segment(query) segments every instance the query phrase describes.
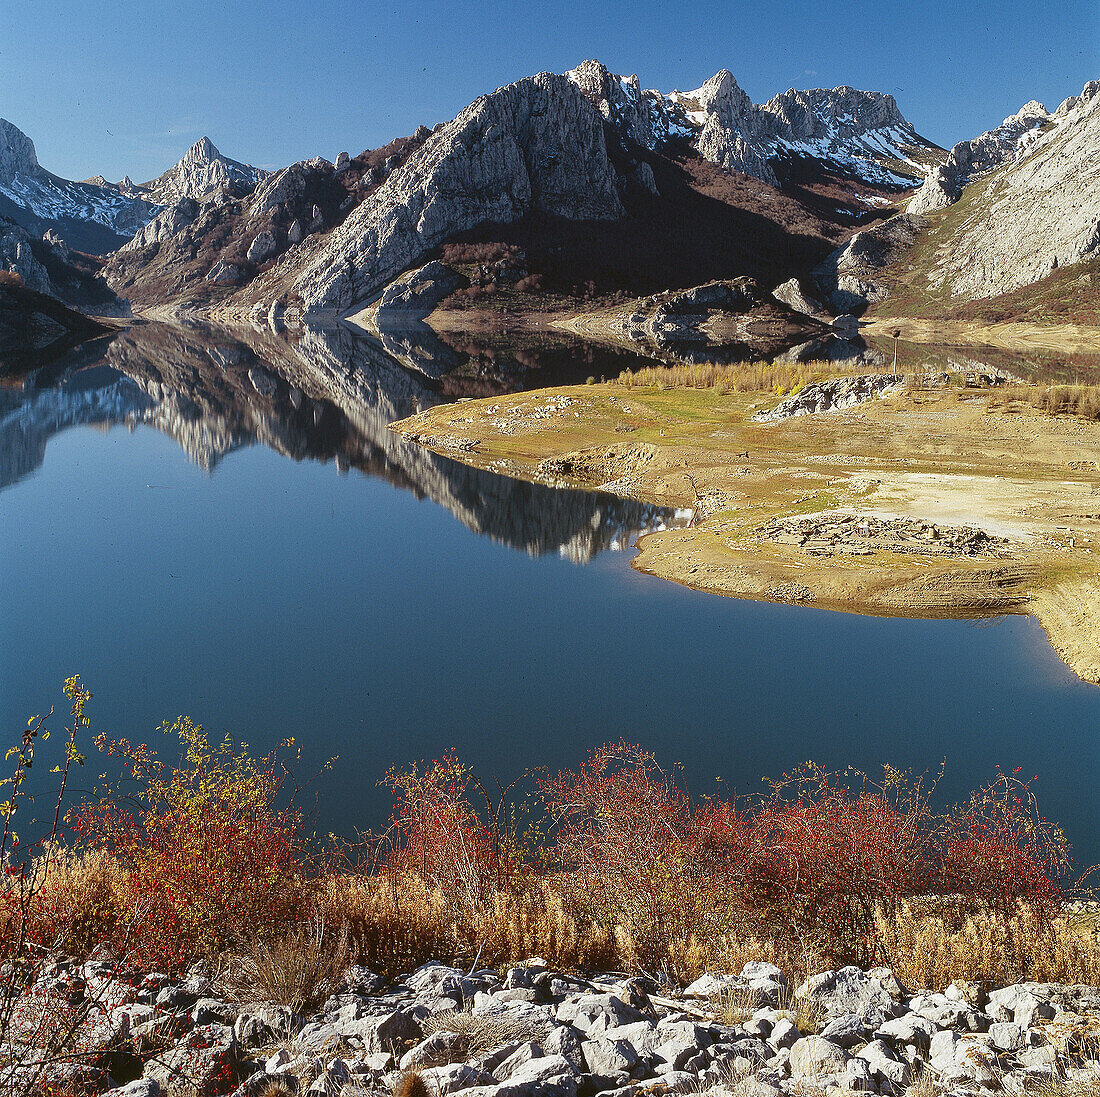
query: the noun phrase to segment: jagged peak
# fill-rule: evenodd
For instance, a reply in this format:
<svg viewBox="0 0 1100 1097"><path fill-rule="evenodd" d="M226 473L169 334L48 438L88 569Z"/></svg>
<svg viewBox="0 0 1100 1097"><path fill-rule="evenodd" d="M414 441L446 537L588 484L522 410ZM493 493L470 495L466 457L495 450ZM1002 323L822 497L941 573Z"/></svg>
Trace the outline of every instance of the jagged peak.
<svg viewBox="0 0 1100 1097"><path fill-rule="evenodd" d="M1004 119L1002 125L1007 127L1017 123L1032 121L1042 121L1050 117L1045 105L1035 99L1024 104L1015 114Z"/></svg>
<svg viewBox="0 0 1100 1097"><path fill-rule="evenodd" d="M190 147L180 162L190 165L208 163L216 159L222 159L222 154L207 136L203 136Z"/></svg>

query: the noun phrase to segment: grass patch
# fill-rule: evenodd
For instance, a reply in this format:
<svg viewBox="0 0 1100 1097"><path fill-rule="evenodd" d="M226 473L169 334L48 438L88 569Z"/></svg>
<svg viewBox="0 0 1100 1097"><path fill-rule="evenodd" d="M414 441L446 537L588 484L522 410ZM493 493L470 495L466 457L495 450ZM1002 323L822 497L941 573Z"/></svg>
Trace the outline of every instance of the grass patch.
<svg viewBox="0 0 1100 1097"><path fill-rule="evenodd" d="M1088 384L1066 384L1062 385L1006 385L994 389L988 397L988 408L1010 412L1019 410L1019 405L1035 408L1049 415L1070 415L1092 420L1100 419L1100 385Z"/></svg>
<svg viewBox="0 0 1100 1097"><path fill-rule="evenodd" d="M659 390L712 390L717 397L729 393L752 393L767 392L781 397L796 392L811 382L844 376L852 372L839 363L816 361L790 363L756 361L732 363L706 363L659 367L655 366L623 371L616 381L625 388L655 388ZM860 365L860 373L889 373L891 368Z"/></svg>

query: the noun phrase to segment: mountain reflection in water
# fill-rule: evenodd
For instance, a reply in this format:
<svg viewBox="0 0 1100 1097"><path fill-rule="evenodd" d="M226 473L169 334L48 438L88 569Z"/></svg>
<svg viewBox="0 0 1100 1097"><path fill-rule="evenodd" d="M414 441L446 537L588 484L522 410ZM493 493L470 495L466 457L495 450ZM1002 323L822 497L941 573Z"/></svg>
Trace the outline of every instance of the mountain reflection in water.
<svg viewBox="0 0 1100 1097"><path fill-rule="evenodd" d="M638 534L685 523L691 514L598 492L550 488L474 469L406 442L388 429L389 423L466 393L480 396L578 379L576 371L594 368L590 352L580 358L573 347L557 345L554 356L566 365L539 370L537 352L472 354L442 342L424 325L384 335L385 345L342 327L303 330L288 338L266 330L141 324L51 365L0 388L0 489L30 476L43 464L49 438L72 426L149 425L173 438L196 464L210 471L237 449L259 443L296 461L334 462L341 471L353 469L382 479L446 508L468 528L528 554L558 553L580 563L603 551L628 547Z"/></svg>

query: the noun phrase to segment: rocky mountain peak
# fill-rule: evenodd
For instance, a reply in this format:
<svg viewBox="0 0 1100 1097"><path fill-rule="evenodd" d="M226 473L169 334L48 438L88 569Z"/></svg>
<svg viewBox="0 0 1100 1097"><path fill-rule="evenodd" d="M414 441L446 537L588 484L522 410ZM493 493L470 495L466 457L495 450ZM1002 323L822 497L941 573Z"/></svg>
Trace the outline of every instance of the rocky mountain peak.
<svg viewBox="0 0 1100 1097"><path fill-rule="evenodd" d="M306 310L345 309L367 299L445 239L483 224L509 224L534 211L572 220L616 220L623 215L616 172L610 162L601 117L571 79L542 72L481 97L428 138L420 148L321 242L303 267L293 255L288 258L293 292L300 295ZM276 285L285 273L277 264L268 277ZM255 293L265 293L264 284L255 283Z"/></svg>
<svg viewBox="0 0 1100 1097"><path fill-rule="evenodd" d="M221 158L221 154L217 148L207 136L203 136L190 147L181 160L180 164L189 166L206 164Z"/></svg>
<svg viewBox="0 0 1100 1097"><path fill-rule="evenodd" d="M697 100L702 110L718 114L731 121L743 117L752 109L753 105L748 95L741 89L732 73L727 69L722 69L702 85L691 97Z"/></svg>
<svg viewBox="0 0 1100 1097"><path fill-rule="evenodd" d="M872 130L908 126L893 96L877 92L863 91L844 85L831 89L789 90L776 96L761 107L761 111L770 116L778 123L777 135L795 140L810 140L839 135L852 137Z"/></svg>
<svg viewBox="0 0 1100 1097"><path fill-rule="evenodd" d="M791 157L813 157L863 180L896 188L914 186L923 176L925 162L941 157L943 151L918 136L902 115L893 96L841 86L832 89L788 90L761 106L755 105L728 69L722 69L694 91L665 93L642 89L637 76L618 76L596 60L587 60L566 75L620 135L648 149L656 149L672 138L689 140L703 158L776 186L779 163Z"/></svg>
<svg viewBox="0 0 1100 1097"><path fill-rule="evenodd" d="M40 170L33 141L17 127L6 119L0 118L0 183L10 183L17 174L33 174Z"/></svg>
<svg viewBox="0 0 1100 1097"><path fill-rule="evenodd" d="M235 182L248 187L254 186L266 173L259 169L224 156L208 137L204 136L191 146L175 166L147 185L147 193L160 205L168 205L184 200L198 200L221 190Z"/></svg>

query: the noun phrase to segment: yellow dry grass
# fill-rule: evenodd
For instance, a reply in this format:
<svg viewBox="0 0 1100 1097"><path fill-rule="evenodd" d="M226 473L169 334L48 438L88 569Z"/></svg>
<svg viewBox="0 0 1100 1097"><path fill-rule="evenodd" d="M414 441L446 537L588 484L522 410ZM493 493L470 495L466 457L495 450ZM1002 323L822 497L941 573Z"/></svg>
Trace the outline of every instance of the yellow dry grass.
<svg viewBox="0 0 1100 1097"><path fill-rule="evenodd" d="M1036 408L1047 414L1054 415L1066 414L1094 420L1100 418L1100 385L1082 384L1060 385L1005 385L994 390L989 399L989 407L1008 411L1018 410L1020 405Z"/></svg>
<svg viewBox="0 0 1100 1097"><path fill-rule="evenodd" d="M536 955L562 970L637 970L642 952L626 919L611 928L583 914L564 881L549 877L493 892L472 909L455 912L440 891L411 876L327 874L316 879L306 893L302 918L324 928L325 948L291 948L283 964L278 947L266 954L264 981L276 988L288 979L301 981L302 957L331 954L333 944L350 959L392 977L431 959L479 960L484 965L509 965ZM891 917L882 914L876 919L875 953L909 988L942 989L957 979L1001 983L1029 980L1100 985L1100 917L1067 913L1051 920L1024 906L1009 915L986 909L967 909L943 900L926 899L905 904ZM134 900L117 865L103 852L56 852L32 916L43 937L74 953L88 955L100 941L116 938ZM685 981L711 969L738 971L750 959L776 963L794 982L829 965L812 941L798 946L749 934L709 933L701 926L671 937L660 962L665 971ZM325 984L336 977L330 966L321 965ZM730 1001L731 1011L746 1005ZM810 1017L795 1023L813 1026Z"/></svg>
<svg viewBox="0 0 1100 1097"><path fill-rule="evenodd" d="M662 367L644 367L634 370L627 370L620 374L617 383L628 388L651 387L662 389L716 389L726 392L789 392L798 390L811 382L838 376L844 372L835 362L816 361L800 362L754 362L686 364ZM887 373L888 368L868 365L859 367L866 373Z"/></svg>
<svg viewBox="0 0 1100 1097"><path fill-rule="evenodd" d="M1050 921L1023 907L1010 916L982 910L944 913L907 903L893 919L878 917L877 928L883 958L905 986L940 989L957 980L982 980L1001 984L1024 980L1094 984L1100 981L1100 939L1095 920L1067 914Z"/></svg>

